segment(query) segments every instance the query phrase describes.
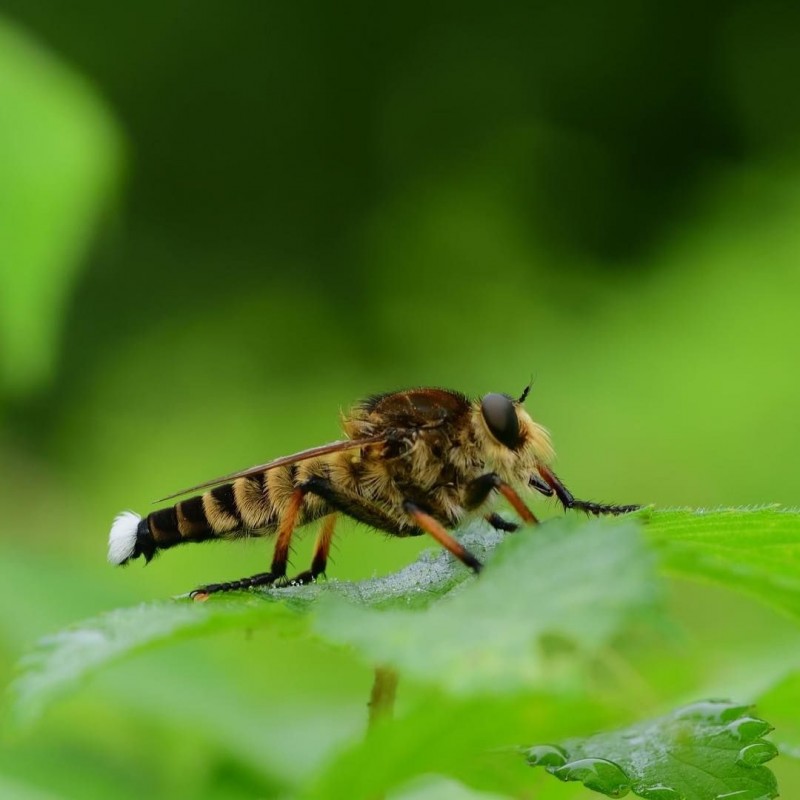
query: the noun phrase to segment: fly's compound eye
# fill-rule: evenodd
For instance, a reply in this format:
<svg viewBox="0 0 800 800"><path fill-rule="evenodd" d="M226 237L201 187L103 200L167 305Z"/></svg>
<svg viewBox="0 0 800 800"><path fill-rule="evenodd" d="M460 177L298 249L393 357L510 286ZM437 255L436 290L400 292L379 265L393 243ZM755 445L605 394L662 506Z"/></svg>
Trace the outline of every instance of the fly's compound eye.
<svg viewBox="0 0 800 800"><path fill-rule="evenodd" d="M520 442L520 426L512 399L506 395L497 393L486 394L481 403L481 412L490 432L495 439L510 449L516 449Z"/></svg>

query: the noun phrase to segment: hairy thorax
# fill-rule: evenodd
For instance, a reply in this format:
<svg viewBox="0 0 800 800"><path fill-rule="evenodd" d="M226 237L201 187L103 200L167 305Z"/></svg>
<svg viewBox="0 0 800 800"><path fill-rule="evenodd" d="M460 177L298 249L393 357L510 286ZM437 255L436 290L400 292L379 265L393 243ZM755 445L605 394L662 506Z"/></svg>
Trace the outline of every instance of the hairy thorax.
<svg viewBox="0 0 800 800"><path fill-rule="evenodd" d="M385 443L367 446L357 453L341 453L331 460L330 473L334 481L340 481L393 516L401 527L408 525L402 503L411 501L448 526L457 525L471 509L468 503L468 484L488 471L495 472L506 481L527 490L528 477L535 472L537 463L552 460L552 451L547 433L522 412L521 417L523 446L515 453L497 443L486 428L479 406L461 395L440 390L424 390L417 393L394 394L372 398L354 409L343 420L343 428L348 437L356 439L396 429L403 433ZM437 416L430 414L431 400L435 400Z"/></svg>

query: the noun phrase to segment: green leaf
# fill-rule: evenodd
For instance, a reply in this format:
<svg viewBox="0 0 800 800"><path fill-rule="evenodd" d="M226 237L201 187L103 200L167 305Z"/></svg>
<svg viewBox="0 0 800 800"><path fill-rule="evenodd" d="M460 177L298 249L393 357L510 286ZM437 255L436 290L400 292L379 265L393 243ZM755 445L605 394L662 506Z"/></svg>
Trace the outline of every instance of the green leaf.
<svg viewBox="0 0 800 800"><path fill-rule="evenodd" d="M690 510L659 511L645 510L641 517L647 521L647 534L661 552L663 565L668 573L675 576L718 583L751 594L795 616L800 616L800 512L775 506L757 509L722 509L714 511Z"/></svg>
<svg viewBox="0 0 800 800"><path fill-rule="evenodd" d="M315 634L323 640L354 645L368 658L398 664L411 675L451 691L506 691L568 681L575 678L566 667L580 661L572 656L587 653L608 641L634 612L651 607L656 594L652 560L639 537L636 521L558 520L508 538L479 522L461 534L460 540L488 565L479 581L443 550L422 554L419 560L393 575L355 583L332 581L234 596L212 596L207 603L165 601L107 613L43 640L22 664L22 673L12 688L13 709L18 723L34 720L50 702L106 664L149 647L220 630L270 624L304 631L308 618L299 612L313 612Z"/></svg>
<svg viewBox="0 0 800 800"><path fill-rule="evenodd" d="M538 745L527 750L527 761L534 766L542 766L561 780L582 782L589 788L613 797L620 797L631 791L648 800L765 800L778 796L776 782L770 770L762 765L777 755L777 747L762 738L772 729L767 722L751 715L751 707L723 701L703 701L677 710L669 715L611 732L580 739L570 739L559 745Z"/></svg>
<svg viewBox="0 0 800 800"><path fill-rule="evenodd" d="M437 774L452 777L475 789L502 793L515 797L528 797L531 781L530 771L519 757L515 744L530 736L568 736L576 731L593 730L607 722L608 710L599 706L595 698L577 694L571 698L543 693L537 694L464 698L440 693L425 694L396 718L371 730L366 738L341 751L305 788L301 797L316 800L337 800L343 797L358 800L378 797L389 790L406 784L416 776Z"/></svg>
<svg viewBox="0 0 800 800"><path fill-rule="evenodd" d="M212 595L206 603L198 603L183 599L160 601L112 611L82 622L42 640L20 663L20 675L11 686L12 714L17 725L30 724L57 698L104 666L145 649L181 639L209 634L228 629L273 624L299 629L300 613L312 609L321 596L334 594L352 603L379 606L403 605L409 607L424 607L465 581L472 580L470 573L444 550L423 552L416 562L389 576L357 582L322 581L309 585L230 595ZM461 541L485 561L503 540L503 535L480 524L462 534Z"/></svg>
<svg viewBox="0 0 800 800"><path fill-rule="evenodd" d="M14 800L58 800L58 796L47 791L31 785L0 774L0 796L10 798L14 798Z"/></svg>
<svg viewBox="0 0 800 800"><path fill-rule="evenodd" d="M783 680L769 690L758 699L758 707L775 724L775 731L774 738L782 754L800 761L800 671L794 671Z"/></svg>
<svg viewBox="0 0 800 800"><path fill-rule="evenodd" d="M243 628L265 619L265 605L256 598L218 603L212 608L204 605L171 602L143 604L132 608L112 611L41 640L35 649L20 662L22 674L12 685L13 708L17 724L25 725L38 717L48 703L101 667L123 657L166 642L233 628ZM269 611L279 613L285 610L280 604L271 604Z"/></svg>
<svg viewBox="0 0 800 800"><path fill-rule="evenodd" d="M455 781L442 778L426 778L414 782L399 793L393 793L392 800L501 800L506 795L491 794L470 789Z"/></svg>
<svg viewBox="0 0 800 800"><path fill-rule="evenodd" d="M0 180L6 198L0 218L0 385L19 393L30 390L50 377L68 297L89 247L104 204L108 203L120 169L119 135L110 116L93 89L53 55L5 20L0 19Z"/></svg>
<svg viewBox="0 0 800 800"><path fill-rule="evenodd" d="M509 538L485 568L480 579L423 611L370 609L336 601L321 604L314 627L321 636L354 646L371 663L392 664L404 675L431 682L458 693L499 693L552 685L563 679L564 653L586 654L609 642L633 614L654 607L657 591L653 562L638 533L638 524L633 520L578 520L562 518Z"/></svg>

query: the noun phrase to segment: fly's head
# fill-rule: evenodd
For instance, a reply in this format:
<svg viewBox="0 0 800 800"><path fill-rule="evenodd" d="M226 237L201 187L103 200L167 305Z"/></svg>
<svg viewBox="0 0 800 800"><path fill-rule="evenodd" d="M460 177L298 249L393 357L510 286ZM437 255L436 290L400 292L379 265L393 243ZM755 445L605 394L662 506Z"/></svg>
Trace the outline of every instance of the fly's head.
<svg viewBox="0 0 800 800"><path fill-rule="evenodd" d="M554 460L554 452L547 429L534 422L522 405L527 395L527 389L517 401L507 394L489 393L473 404L472 419L476 439L487 467L498 474L502 479L510 483L527 485L536 474L539 465L547 466Z"/></svg>

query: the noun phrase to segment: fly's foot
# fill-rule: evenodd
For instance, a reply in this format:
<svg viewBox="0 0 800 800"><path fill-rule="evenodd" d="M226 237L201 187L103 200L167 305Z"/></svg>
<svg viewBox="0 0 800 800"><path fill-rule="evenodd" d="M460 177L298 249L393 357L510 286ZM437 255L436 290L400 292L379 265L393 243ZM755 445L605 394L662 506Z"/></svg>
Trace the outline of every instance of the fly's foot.
<svg viewBox="0 0 800 800"><path fill-rule="evenodd" d="M641 509L641 505L618 505L597 503L589 501L574 500L566 507L576 510L584 511L586 513L598 516L603 515L620 515L634 512Z"/></svg>
<svg viewBox="0 0 800 800"><path fill-rule="evenodd" d="M521 527L516 523L509 521L505 519L497 513L490 513L485 517L491 526L500 531L514 533Z"/></svg>
<svg viewBox="0 0 800 800"><path fill-rule="evenodd" d="M316 577L311 570L306 570L293 577L281 585L286 586L298 586L305 585L315 582Z"/></svg>
<svg viewBox="0 0 800 800"><path fill-rule="evenodd" d="M205 585L193 590L189 595L193 600L201 601L206 599L211 594L247 589L259 586L266 586L271 585L283 576L268 572L266 573L261 573L248 577L233 581Z"/></svg>
<svg viewBox="0 0 800 800"><path fill-rule="evenodd" d="M296 586L307 585L315 582L325 575L324 569L313 568L302 572L290 579L281 582L280 586Z"/></svg>

